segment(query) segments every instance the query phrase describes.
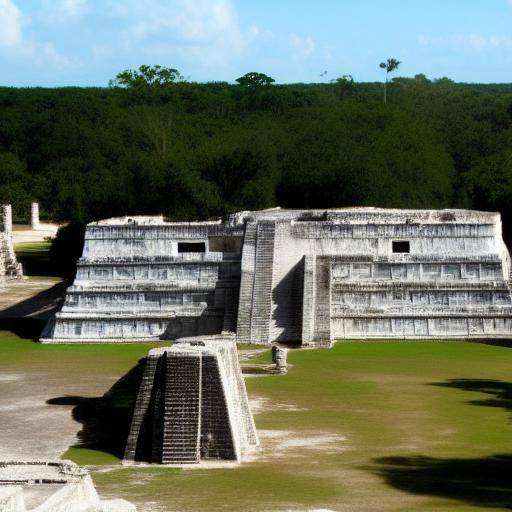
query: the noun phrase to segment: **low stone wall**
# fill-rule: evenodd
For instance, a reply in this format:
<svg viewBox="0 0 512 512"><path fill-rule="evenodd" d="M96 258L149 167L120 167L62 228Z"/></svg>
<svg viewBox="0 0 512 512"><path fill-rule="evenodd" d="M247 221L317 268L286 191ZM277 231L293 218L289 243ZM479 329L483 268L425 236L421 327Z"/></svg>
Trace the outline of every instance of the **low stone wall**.
<svg viewBox="0 0 512 512"><path fill-rule="evenodd" d="M97 493L91 478L85 469L69 461L8 461L0 463L0 511L5 512L136 512L136 506L124 500L101 500ZM55 492L48 497L42 497L40 503L34 508L27 509L24 498L24 488L30 487L32 496L38 485L55 486Z"/></svg>

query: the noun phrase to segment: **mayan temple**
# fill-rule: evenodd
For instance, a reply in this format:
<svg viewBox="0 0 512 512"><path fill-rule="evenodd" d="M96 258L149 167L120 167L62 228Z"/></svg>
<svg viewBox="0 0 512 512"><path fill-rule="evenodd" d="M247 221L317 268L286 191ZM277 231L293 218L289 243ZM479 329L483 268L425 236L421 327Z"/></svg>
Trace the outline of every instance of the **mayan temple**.
<svg viewBox="0 0 512 512"><path fill-rule="evenodd" d="M509 253L503 241L500 214L461 210L401 210L370 208L354 208L323 210L289 210L277 209L241 212L213 222L179 223L166 221L163 217L124 217L88 224L84 248L73 284L67 291L64 307L43 331L42 342L87 342L174 339L179 337L231 332L243 343L291 342L324 347L337 339L474 338L512 337L512 314Z"/></svg>
<svg viewBox="0 0 512 512"><path fill-rule="evenodd" d="M243 453L258 444L258 440L237 355L235 339L209 339L205 336L205 341L190 340L168 347L152 349L149 353L136 403L124 457L125 462L143 462L174 465L195 464L206 461L226 461L241 462Z"/></svg>
<svg viewBox="0 0 512 512"><path fill-rule="evenodd" d="M10 277L22 277L22 269L21 264L17 262L14 250L12 236L12 212L11 205L0 205L0 284L3 279Z"/></svg>

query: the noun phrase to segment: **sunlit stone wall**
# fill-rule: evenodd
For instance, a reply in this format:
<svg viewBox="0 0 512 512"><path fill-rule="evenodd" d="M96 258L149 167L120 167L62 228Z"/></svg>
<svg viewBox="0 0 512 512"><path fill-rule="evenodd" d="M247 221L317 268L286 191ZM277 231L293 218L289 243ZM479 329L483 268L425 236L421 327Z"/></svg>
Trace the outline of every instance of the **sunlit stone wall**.
<svg viewBox="0 0 512 512"><path fill-rule="evenodd" d="M268 210L240 212L215 222L193 223L170 223L159 217L140 217L112 219L91 224L87 228L83 256L79 261L75 283L69 288L63 309L47 327L43 336L44 341L117 341L166 338L236 331L238 342L249 343L296 342L315 345L328 345L335 339L366 338L435 338L508 337L512 335L512 310L510 286L510 257L502 238L500 215L495 213L460 210L395 210L372 208L355 208L324 210L284 210L276 208Z"/></svg>

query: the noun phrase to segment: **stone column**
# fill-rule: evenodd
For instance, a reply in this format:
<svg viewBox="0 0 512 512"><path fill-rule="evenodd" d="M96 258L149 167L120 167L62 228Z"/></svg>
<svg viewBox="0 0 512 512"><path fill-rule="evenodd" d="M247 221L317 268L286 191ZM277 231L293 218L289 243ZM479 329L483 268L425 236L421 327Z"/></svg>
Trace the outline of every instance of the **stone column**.
<svg viewBox="0 0 512 512"><path fill-rule="evenodd" d="M6 204L0 206L1 223L3 227L3 231L9 238L12 237L12 209L11 205Z"/></svg>
<svg viewBox="0 0 512 512"><path fill-rule="evenodd" d="M39 211L39 205L36 201L31 204L31 226L33 230L37 230L40 228Z"/></svg>

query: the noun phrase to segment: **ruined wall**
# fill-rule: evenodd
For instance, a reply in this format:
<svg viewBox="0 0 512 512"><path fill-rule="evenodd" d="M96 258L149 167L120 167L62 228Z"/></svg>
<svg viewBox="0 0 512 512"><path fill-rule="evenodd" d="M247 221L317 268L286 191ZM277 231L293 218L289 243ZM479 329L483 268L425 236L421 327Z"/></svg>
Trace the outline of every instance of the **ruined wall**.
<svg viewBox="0 0 512 512"><path fill-rule="evenodd" d="M6 512L136 512L136 506L122 499L106 500L101 500L94 486L92 479L86 470L70 461L0 461L0 511ZM29 500L32 504L28 509L26 504ZM24 500L29 493L30 499Z"/></svg>
<svg viewBox="0 0 512 512"><path fill-rule="evenodd" d="M342 338L465 337L512 336L512 316L509 280L510 258L502 239L500 214L459 210L390 210L366 208L317 211L272 211L245 213L254 225L249 249L243 248L241 296L237 339L244 342L269 343L273 341L289 341L322 346ZM272 274L271 293L260 285Z"/></svg>
<svg viewBox="0 0 512 512"><path fill-rule="evenodd" d="M326 210L283 210L275 208L254 212L239 212L222 221L199 223L170 223L159 217L141 217L113 219L90 224L87 228L83 255L78 264L76 279L67 292L63 308L45 330L41 338L47 342L156 340L236 331L238 343L298 342L325 347L335 339L351 338L456 337L512 336L512 309L510 287L510 257L502 238L500 215L495 213L460 210L395 210L372 208L353 208Z"/></svg>
<svg viewBox="0 0 512 512"><path fill-rule="evenodd" d="M344 254L315 255L317 274L310 272L307 293L305 287L303 306L306 319L313 319L316 326L325 318L319 305L321 298L330 297L330 340L357 338L465 338L510 337L512 333L512 305L509 279L510 267L508 252L501 238L501 223L498 215L475 212L453 211L439 214L437 218L423 218L425 224L417 223L415 218L401 224L372 224L330 227L332 233L356 239L356 243L374 247L372 251L358 254L348 249ZM322 342L322 335L312 336L310 324L303 322L303 342L311 344ZM331 276L319 286L318 280L319 264L328 267ZM313 226L300 226L301 236L305 233L316 236ZM395 242L406 243L401 252L393 252ZM312 286L314 282L315 299L305 298ZM320 229L324 236L329 236L325 226Z"/></svg>
<svg viewBox="0 0 512 512"><path fill-rule="evenodd" d="M234 337L211 339L206 338L202 341L187 340L171 347L154 349L149 352L141 386L138 395L124 457L125 462L148 462L173 465L196 464L206 460L240 461L245 450L258 443L257 437L237 357Z"/></svg>
<svg viewBox="0 0 512 512"><path fill-rule="evenodd" d="M42 335L42 341L53 342L78 341L112 341L174 339L181 336L220 333L223 329L235 329L240 275L240 253L243 228L226 226L219 222L199 223L167 223L160 217L135 217L108 220L87 225L83 254L78 262L77 273L72 286L68 288L63 308L48 325Z"/></svg>
<svg viewBox="0 0 512 512"><path fill-rule="evenodd" d="M21 264L17 262L14 250L12 236L12 210L10 205L0 205L0 280L11 277L11 278L22 277L22 269Z"/></svg>

